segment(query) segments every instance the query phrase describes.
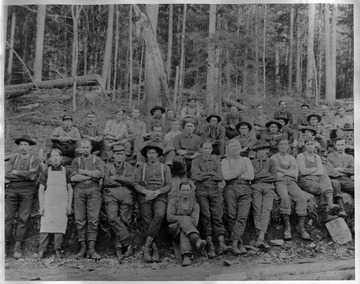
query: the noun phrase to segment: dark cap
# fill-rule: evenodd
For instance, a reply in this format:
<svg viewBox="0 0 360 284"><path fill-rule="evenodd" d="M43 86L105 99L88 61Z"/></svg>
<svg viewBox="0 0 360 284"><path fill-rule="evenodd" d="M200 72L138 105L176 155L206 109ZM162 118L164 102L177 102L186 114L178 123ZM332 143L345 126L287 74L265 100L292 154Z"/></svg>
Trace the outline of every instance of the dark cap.
<svg viewBox="0 0 360 284"><path fill-rule="evenodd" d="M63 122L65 120L69 120L73 121L73 117L70 115L64 115L62 118Z"/></svg>
<svg viewBox="0 0 360 284"><path fill-rule="evenodd" d="M120 145L115 145L114 147L113 145L112 151L115 152L125 151L125 150L124 146Z"/></svg>

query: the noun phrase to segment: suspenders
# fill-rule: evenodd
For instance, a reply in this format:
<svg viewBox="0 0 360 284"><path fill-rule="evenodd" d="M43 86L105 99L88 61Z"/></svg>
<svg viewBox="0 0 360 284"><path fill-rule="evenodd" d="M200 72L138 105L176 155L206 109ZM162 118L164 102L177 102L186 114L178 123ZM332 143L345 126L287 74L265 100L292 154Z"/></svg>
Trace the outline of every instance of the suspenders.
<svg viewBox="0 0 360 284"><path fill-rule="evenodd" d="M161 181L163 185L165 180L164 175L164 165L165 164L161 163ZM142 182L144 182L146 184L145 178L146 168L147 163L144 163L143 167L142 176Z"/></svg>

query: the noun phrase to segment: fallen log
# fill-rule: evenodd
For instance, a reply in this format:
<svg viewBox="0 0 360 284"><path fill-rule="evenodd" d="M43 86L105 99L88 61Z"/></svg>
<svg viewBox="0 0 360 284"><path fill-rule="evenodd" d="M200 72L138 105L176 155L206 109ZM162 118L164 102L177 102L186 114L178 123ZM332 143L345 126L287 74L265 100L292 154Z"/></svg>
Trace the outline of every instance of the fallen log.
<svg viewBox="0 0 360 284"><path fill-rule="evenodd" d="M248 107L238 102L227 98L223 98L223 100L226 104L231 106L235 106L242 110L248 109L246 108Z"/></svg>
<svg viewBox="0 0 360 284"><path fill-rule="evenodd" d="M101 83L101 76L98 74L93 74L91 75L79 76L67 78L50 80L46 81L38 82L36 83L38 88L45 88L64 87L73 85L74 81L79 85L96 85L100 86L102 92L103 90ZM11 85L5 87L5 98L10 99L28 94L30 94L29 90L36 87L33 83L23 83L25 84ZM23 90L23 92L20 91Z"/></svg>

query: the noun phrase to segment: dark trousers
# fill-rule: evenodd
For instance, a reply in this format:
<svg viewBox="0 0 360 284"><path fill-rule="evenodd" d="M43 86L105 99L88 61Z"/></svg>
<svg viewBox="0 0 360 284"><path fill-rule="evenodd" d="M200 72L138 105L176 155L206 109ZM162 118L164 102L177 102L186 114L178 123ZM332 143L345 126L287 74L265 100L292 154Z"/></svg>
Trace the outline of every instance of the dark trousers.
<svg viewBox="0 0 360 284"><path fill-rule="evenodd" d="M99 187L91 187L87 188L82 185L77 185L79 186L75 186L74 195L74 203L75 219L77 227L79 238L78 236L79 241L96 241L97 237L97 233L99 221L99 215L102 201L101 192Z"/></svg>
<svg viewBox="0 0 360 284"><path fill-rule="evenodd" d="M148 201L145 200L145 195L141 194L138 197L140 212L143 224L144 232L146 236L154 238L158 235L162 222L165 216L167 205L167 200L166 196L162 195L158 195L155 199Z"/></svg>
<svg viewBox="0 0 360 284"><path fill-rule="evenodd" d="M332 179L331 178L331 182L334 190L334 197L338 197L340 196L335 196L336 193L341 192L345 192L351 195L352 196L354 196L354 180L348 177L344 176L336 178Z"/></svg>
<svg viewBox="0 0 360 284"><path fill-rule="evenodd" d="M25 238L26 232L30 218L33 202L34 195L35 193L34 189L18 189L8 188L5 192L5 240L9 242L11 237L12 231L13 223L16 212L18 211L18 219L16 231L16 241L23 242Z"/></svg>
<svg viewBox="0 0 360 284"><path fill-rule="evenodd" d="M50 237L50 233L40 233L39 240L40 245L39 246L39 251L47 251L47 249ZM54 250L61 249L62 247L64 234L60 233L54 233Z"/></svg>
<svg viewBox="0 0 360 284"><path fill-rule="evenodd" d="M180 242L180 245L181 255L187 254L191 254L193 253L193 249L189 236L192 233L200 234L199 233L195 225L192 223L190 218L188 219L184 219L176 223L173 223L168 226L168 232L174 242Z"/></svg>
<svg viewBox="0 0 360 284"><path fill-rule="evenodd" d="M75 156L75 150L77 146L75 142L66 141L64 142L52 140L53 145L52 146L53 149L59 149L62 153L65 156L74 158Z"/></svg>
<svg viewBox="0 0 360 284"><path fill-rule="evenodd" d="M250 207L251 206L252 198L251 196L252 192L251 187L247 184L227 184L224 189L224 199L227 210L227 214L230 231L230 240L241 240L245 229Z"/></svg>
<svg viewBox="0 0 360 284"><path fill-rule="evenodd" d="M196 186L196 199L200 207L200 220L204 236L212 236L217 237L221 236L225 234L225 230L222 218L223 216L223 211L222 202L219 190L217 185L212 185L210 186L203 184Z"/></svg>
<svg viewBox="0 0 360 284"><path fill-rule="evenodd" d="M108 221L115 233L116 237L116 247L120 247L123 243L127 245L131 244L131 232L130 228L132 213L133 212L134 198L132 192L128 189L124 187L118 187L114 188L107 188L104 197L104 201L106 213L107 213Z"/></svg>

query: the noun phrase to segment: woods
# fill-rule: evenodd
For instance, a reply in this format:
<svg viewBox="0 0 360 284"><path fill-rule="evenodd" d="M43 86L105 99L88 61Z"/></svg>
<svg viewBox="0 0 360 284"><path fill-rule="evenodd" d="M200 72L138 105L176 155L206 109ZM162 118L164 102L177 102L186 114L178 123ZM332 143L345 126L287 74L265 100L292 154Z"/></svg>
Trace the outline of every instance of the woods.
<svg viewBox="0 0 360 284"><path fill-rule="evenodd" d="M6 58L5 63L7 92L14 89L14 85L98 74L101 78L101 86L115 98L119 96L128 98L130 108L136 102L143 103L145 114L155 105L160 103L167 106L180 107L190 90L201 95L209 110L219 110L220 98L239 99L277 97L284 96L302 98L316 102L323 100L332 105L336 99L353 97L353 41L353 5L323 4L253 4L232 5L164 4L149 5L135 4L131 5L70 6L51 5L8 6L6 24ZM76 95L78 88L74 79L74 111L76 111Z"/></svg>

